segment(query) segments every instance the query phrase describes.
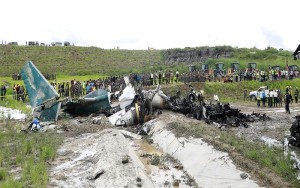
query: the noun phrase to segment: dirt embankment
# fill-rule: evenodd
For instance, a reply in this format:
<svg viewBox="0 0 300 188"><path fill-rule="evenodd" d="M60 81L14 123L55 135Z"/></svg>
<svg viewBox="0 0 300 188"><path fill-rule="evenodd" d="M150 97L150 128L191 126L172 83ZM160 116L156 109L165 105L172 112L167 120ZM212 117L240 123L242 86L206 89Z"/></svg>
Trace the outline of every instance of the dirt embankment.
<svg viewBox="0 0 300 188"><path fill-rule="evenodd" d="M211 58L230 57L230 56L232 52L233 51L231 47L227 46L222 46L224 47L204 47L193 49L185 48L187 49L173 49L164 51L163 56L166 64L170 64L171 65L177 63L184 63L188 64L196 62L204 62L206 59Z"/></svg>
<svg viewBox="0 0 300 188"><path fill-rule="evenodd" d="M58 152L58 158L52 164L52 169L50 177L50 185L59 185L59 182L66 182L70 178L77 181L70 182L67 187L78 185L77 182L82 182L91 187L95 186L88 177L93 179L101 182L102 173L97 174L93 168L99 159L99 155L93 156L96 149L95 143L100 139L99 135L95 136L94 134L111 127L104 117L99 124L93 124L86 118L80 118L68 120L61 120L58 125L59 129L66 138L64 145L68 148L61 148ZM261 186L270 187L292 187L291 184L267 168L263 168L251 160L247 159L233 147L223 142L219 139L222 131L210 124L183 116L184 115L168 111L165 111L157 117L157 121L165 122L165 129L171 130L178 137L193 138L201 137L206 142L212 145L215 149L227 152L230 158L239 169L249 174L252 179ZM257 112L264 113L272 119L270 121L262 122L251 122L249 128L233 127L222 130L229 133L227 134L243 135L255 142L264 142L263 137L270 138L281 142L286 135L293 121L293 117L298 113L299 109L298 105L293 104L291 108L291 114L286 114L283 108L258 108L254 106L232 105L232 107L240 109L242 112L247 113ZM156 180L156 185L163 185L172 180L157 179L157 175L163 172L157 170L157 168L147 166L147 162L143 164L147 167L145 170L152 182ZM197 126L202 133L201 135L188 131L188 127ZM138 150L144 145L139 146L139 142L128 140L131 144L134 150ZM147 156L154 157L154 154L140 153L136 151L136 155L139 155L142 160L141 156ZM72 177L67 174L73 174L82 174L82 177ZM136 132L135 127L127 127L128 131ZM132 180L136 186L137 179L140 181L140 176ZM149 169L156 169L155 177ZM75 166L72 168L67 168L71 163ZM113 154L107 154L111 157L117 157ZM120 157L116 160L121 164ZM65 168L65 171L58 171ZM161 148L156 148L162 152Z"/></svg>
<svg viewBox="0 0 300 188"><path fill-rule="evenodd" d="M217 128L211 124L207 124L203 121L187 118L181 114L176 114L165 110L162 115L158 119L165 121L169 125L168 129L173 131L178 137L182 136L187 138L191 136L194 137L201 137L207 142L213 145L218 150L224 151L228 152L230 157L239 168L244 170L251 175L252 178L262 186L271 187L292 187L292 185L281 177L268 168L264 168L253 161L246 158L233 147L223 142L219 139L222 130ZM274 144L278 143L283 145L284 138L289 134L289 129L295 119L293 117L297 115L300 109L297 103L291 106L291 114L286 114L284 108L258 108L253 106L251 107L240 105L232 105L232 107L240 109L244 113L250 114L253 112L264 113L271 118L269 121L257 122L249 123L249 128L237 127L227 128L223 130L229 134L242 135L254 142L270 144L267 140L278 141ZM198 126L197 130L200 132L196 133L188 129L193 126L193 131L197 125Z"/></svg>

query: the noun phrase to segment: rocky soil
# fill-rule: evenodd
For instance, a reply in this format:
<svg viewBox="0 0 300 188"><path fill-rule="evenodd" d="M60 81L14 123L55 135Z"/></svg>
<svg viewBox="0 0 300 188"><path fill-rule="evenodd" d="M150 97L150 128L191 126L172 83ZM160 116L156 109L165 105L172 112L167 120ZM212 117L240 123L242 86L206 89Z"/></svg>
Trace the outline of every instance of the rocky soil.
<svg viewBox="0 0 300 188"><path fill-rule="evenodd" d="M58 151L56 160L51 163L49 187L55 186L72 187L96 187L96 180L103 183L102 178L110 179L113 183L125 176L104 175L115 169L122 167L122 158L133 165L133 167L124 168L131 180L126 184L122 184L122 186L139 187L146 184L151 187L197 187L199 184L181 162L180 160L164 151L150 136L143 136L142 140L138 135L122 134L118 140L124 139L122 143L128 142L131 147L138 159L129 155L119 155L115 153L106 154L120 162L105 170L101 168L95 171L96 164L103 159L97 148L100 144L105 142L106 145L112 145L116 140L107 141L109 137L103 140L101 131L108 128L113 128L113 130L118 130L122 129L136 134L136 127L112 127L104 116L94 118L79 118L67 120L61 120L57 126L60 133L65 134L66 138L60 149ZM253 112L264 113L271 118L269 121L257 122L249 123L249 128L239 127L235 127L227 128L227 131L235 132L238 135L244 135L255 142L262 142L271 145L276 145L282 148L284 139L289 133L289 129L294 119L293 117L298 114L300 108L298 104L291 105L291 114L285 113L284 108L258 108L254 105L250 106L235 104L231 107L240 109L244 113L248 114ZM264 180L259 179L254 173L262 169L245 159L233 150L229 153L229 158L234 158L233 162L236 168L240 169L246 178L253 180L260 186L272 187L285 186L289 186L289 184L280 178L270 172L266 172L273 176L273 182L266 184ZM176 113L164 110L154 121L164 122L162 128L165 129L174 122L181 122L185 127L195 123L208 128L215 132L211 135L204 135L205 140L216 149L223 150L222 143L217 143L213 141L217 131L221 131L203 121L199 121ZM139 168L144 170L136 172L129 169ZM184 135L187 139L192 135ZM172 130L176 135L177 130ZM105 166L102 160L101 166ZM240 182L244 181L241 177ZM108 151L112 149L104 149ZM118 186L121 184L114 184ZM102 183L98 183L98 186Z"/></svg>

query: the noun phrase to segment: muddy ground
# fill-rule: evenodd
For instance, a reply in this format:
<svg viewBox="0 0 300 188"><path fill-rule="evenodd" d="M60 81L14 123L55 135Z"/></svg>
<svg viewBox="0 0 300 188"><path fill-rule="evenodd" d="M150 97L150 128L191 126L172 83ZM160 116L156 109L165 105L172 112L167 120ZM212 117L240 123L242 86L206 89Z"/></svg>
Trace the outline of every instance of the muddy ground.
<svg viewBox="0 0 300 188"><path fill-rule="evenodd" d="M70 187L94 187L89 177L93 174L91 170L96 161L95 157L92 156L94 149L86 149L96 144L94 138L99 138L98 133L102 130L112 127L102 115L102 119L96 124L86 117L80 117L68 120L62 120L58 122L57 129L67 137L59 150L56 160L51 163L50 174L49 187L57 186ZM197 184L189 174L182 166L180 162L164 153L152 142L150 137L144 136L141 140L133 138L130 136L125 136L135 152L145 166L145 172L150 178L154 187L197 187ZM300 105L295 103L291 105L291 114L286 114L284 108L255 107L255 104L248 106L237 104L232 104L231 107L240 109L244 113L249 114L253 112L264 113L271 118L269 121L257 122L249 123L249 128L239 127L232 127L226 128L226 131L234 132L238 135L243 135L255 142L262 142L270 145L283 144L283 140L289 133L289 129L292 123L296 119L292 118L299 113ZM168 126L175 122L179 122L184 126L188 126L192 124L197 124L206 128L211 129L211 135L203 135L203 137L208 143L213 144L216 149L227 151L237 167L248 174L259 186L266 187L290 187L290 184L267 169L260 169L260 167L245 159L239 154L234 149L217 142L215 138L218 132L223 130L214 127L212 124L208 125L203 121L199 121L164 109L161 114L155 117L158 121L163 121ZM65 171L58 171L63 168L66 162L69 164L71 160L75 163L74 167L70 167ZM136 133L136 127L117 127L117 129L121 129ZM257 175L257 171L266 173L266 180ZM187 138L194 135L183 135ZM180 130L171 130L176 133ZM65 182L60 185L59 182Z"/></svg>
<svg viewBox="0 0 300 188"><path fill-rule="evenodd" d="M45 125L45 131L55 131L65 137L64 141L57 152L57 156L55 160L49 163L49 183L48 187L96 187L96 181L101 183L102 169L95 172L95 167L97 164L99 155L96 148L106 148L98 143L103 134L101 131L113 128L128 131L134 133L138 132L136 127L116 127L112 126L104 115L98 115L93 118L92 116L88 117L62 118L53 126ZM146 184L149 187L201 187L187 170L181 162L173 157L162 151L158 144L154 143L150 136L143 136L141 140L134 135L132 136L125 135L126 141L131 147L129 154L133 150L142 163L139 168L144 168L142 175L140 171L131 171L132 174L126 174L133 181L128 181L127 187L145 187ZM291 185L280 177L273 173L268 169L262 169L251 161L244 158L231 147L225 144L221 143L216 139L222 130L213 125L172 112L164 109L162 113L154 117L156 121L164 122L164 129L169 129L176 135L189 138L195 135L183 135L180 128L176 130L171 126L175 123L183 126L198 125L207 130L202 138L216 149L222 151L226 151L236 167L247 174L248 178L256 182L258 186L265 187L290 187ZM244 113L249 114L253 112L265 114L270 117L270 120L250 123L248 128L240 127L229 127L224 130L239 135L243 135L255 142L261 142L270 145L276 145L283 148L283 141L289 133L289 129L294 120L294 117L299 114L300 104L291 104L291 114L287 114L283 108L256 107L254 103L250 105L238 104L231 104L231 107L240 109ZM117 163L112 167L106 167L110 169L125 167L121 170L131 169L135 167L123 166L127 160L125 156L125 159L115 159L121 163ZM265 173L266 175L264 179L257 175L259 173ZM128 158L129 163L135 164L135 159ZM104 178L116 178L113 174ZM293 149L298 151L298 147ZM118 178L126 177L122 175ZM149 184L149 179L153 182ZM117 182L112 182L111 186ZM105 150L110 151L107 147ZM240 181L244 181L241 177ZM108 156L112 158L115 156ZM146 176L150 179L145 178Z"/></svg>

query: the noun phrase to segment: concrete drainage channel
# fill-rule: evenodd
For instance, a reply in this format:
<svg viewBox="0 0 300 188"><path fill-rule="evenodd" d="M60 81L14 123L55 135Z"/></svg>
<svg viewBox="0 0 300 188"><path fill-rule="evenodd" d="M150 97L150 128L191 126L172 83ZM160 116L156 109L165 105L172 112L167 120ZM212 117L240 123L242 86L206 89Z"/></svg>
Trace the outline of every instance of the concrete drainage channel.
<svg viewBox="0 0 300 188"><path fill-rule="evenodd" d="M84 134L76 137L66 139L58 151L56 160L51 163L51 167L49 175L49 187L154 187L178 187L182 188L189 187L259 187L255 182L249 179L249 175L237 169L226 153L218 151L204 142L200 139L186 138L176 138L174 134L166 129L164 121L160 120L151 120L146 124L149 129L149 135L141 139L141 136L129 132L116 129L107 129L97 133Z"/></svg>
<svg viewBox="0 0 300 188"><path fill-rule="evenodd" d="M182 166L183 170L190 178L194 180L194 184L200 187L259 187L255 182L249 179L250 177L249 175L237 169L229 157L227 153L218 151L200 139L189 138L189 139L182 137L178 138L170 131L166 130L166 123L163 121L151 120L143 127L148 127L149 134L155 145L158 146L161 151L170 156L179 162Z"/></svg>

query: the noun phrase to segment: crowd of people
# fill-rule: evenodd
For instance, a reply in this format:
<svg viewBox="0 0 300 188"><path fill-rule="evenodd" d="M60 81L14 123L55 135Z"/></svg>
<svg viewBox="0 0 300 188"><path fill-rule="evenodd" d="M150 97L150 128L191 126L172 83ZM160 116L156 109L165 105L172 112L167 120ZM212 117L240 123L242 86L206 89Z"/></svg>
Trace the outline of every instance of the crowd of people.
<svg viewBox="0 0 300 188"><path fill-rule="evenodd" d="M98 89L104 89L111 93L116 91L123 90L125 86L124 81L124 79L120 77L108 77L106 78L99 78L94 80L90 79L86 81L81 82L75 79L74 79L69 82L52 82L50 83L52 87L56 90L60 96L61 97L67 97L78 98L88 94Z"/></svg>
<svg viewBox="0 0 300 188"><path fill-rule="evenodd" d="M58 82L52 81L50 84L58 93L60 97L67 97L78 98L98 89L104 89L111 93L123 90L126 86L124 81L123 76L113 76L105 78L91 79L82 82L78 80L74 79L69 82ZM201 82L217 80L224 77L224 73L219 72L217 75L218 79L206 73L199 71L188 72L180 74L178 70L174 72L170 70L165 71L161 70L156 72L136 74L133 73L129 75L129 79L133 86L139 87L155 85L174 84L180 82L186 83L195 82ZM272 89L268 92L262 91L257 94L257 107L282 107L283 103L285 104L286 113L290 113L289 106L294 100L297 104L299 92L298 87L293 90L291 86L289 86L284 93L279 89ZM292 79L299 76L299 71L279 71L274 70L264 71L253 69L251 74L238 71L231 72L232 80L237 81L250 80L264 81L269 80ZM13 99L24 102L27 95L24 86L17 84L13 84ZM1 101L5 97L7 88L3 84L1 87ZM249 97L248 93L244 92L244 98ZM251 75L250 79L247 75Z"/></svg>
<svg viewBox="0 0 300 188"><path fill-rule="evenodd" d="M200 71L192 71L179 73L178 69L175 73L170 70L164 71L162 70L149 73L133 74L130 75L131 80L133 80L136 85L143 85L150 86L148 85L167 84L171 84L179 82L187 83L196 82L214 81L235 82L250 80L254 80L258 81L263 82L270 80L280 80L287 79L291 80L300 76L299 71L295 70L275 70L270 68L266 72L265 70L253 69L248 69L244 71L240 70L227 73L223 70L207 71L208 72Z"/></svg>
<svg viewBox="0 0 300 188"><path fill-rule="evenodd" d="M298 103L299 91L298 87L297 86L293 92L293 88L291 86L287 86L285 92L283 92L279 89L272 89L268 91L264 90L260 91L257 92L257 98L256 96L257 102L257 106L260 107L260 106L264 107L268 106L269 107L282 107L284 101L285 107L285 109L286 113L290 113L290 109L289 107L295 100L295 103Z"/></svg>
<svg viewBox="0 0 300 188"><path fill-rule="evenodd" d="M18 101L22 100L20 101L25 102L25 99L27 95L25 89L23 85L15 84L14 84L12 88L13 90L13 99Z"/></svg>
<svg viewBox="0 0 300 188"><path fill-rule="evenodd" d="M133 73L129 75L130 80L133 85L136 86L144 86L168 84L172 84L176 83L180 81L180 76L179 71L174 72L170 70L164 71L161 70L157 71L149 73L145 73L135 74Z"/></svg>

